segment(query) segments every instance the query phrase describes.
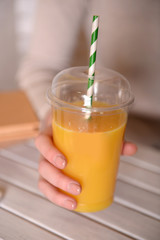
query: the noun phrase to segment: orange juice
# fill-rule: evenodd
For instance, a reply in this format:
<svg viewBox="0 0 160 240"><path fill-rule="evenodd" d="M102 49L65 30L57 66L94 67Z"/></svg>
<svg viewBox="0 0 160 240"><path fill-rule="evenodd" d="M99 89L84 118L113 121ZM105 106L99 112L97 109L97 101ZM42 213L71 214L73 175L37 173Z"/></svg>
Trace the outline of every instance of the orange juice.
<svg viewBox="0 0 160 240"><path fill-rule="evenodd" d="M94 114L93 113L90 119L85 119L84 114L78 114L75 112L68 111L67 109L55 109L53 115L53 136L55 145L66 157L68 161L67 167L65 168L64 173L81 183L82 189L81 195L73 196L77 201L78 204L76 210L80 212L88 212L101 210L112 204L118 165L127 118L126 113L122 110L117 110L113 111L108 114L102 113L98 115ZM104 106L104 103L93 103L93 106Z"/></svg>

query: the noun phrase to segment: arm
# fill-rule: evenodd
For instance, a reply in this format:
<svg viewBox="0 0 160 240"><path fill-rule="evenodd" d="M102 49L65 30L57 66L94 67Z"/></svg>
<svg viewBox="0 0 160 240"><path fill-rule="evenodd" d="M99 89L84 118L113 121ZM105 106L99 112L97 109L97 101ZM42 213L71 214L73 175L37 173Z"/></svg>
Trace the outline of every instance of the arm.
<svg viewBox="0 0 160 240"><path fill-rule="evenodd" d="M82 21L85 8L86 1L82 0L77 1L73 0L64 1L62 0L45 0L47 1L40 0L38 5L34 30L30 49L19 71L18 75L18 79L20 87L25 90L41 120L44 117L49 107L47 103L45 98L46 90L51 86L51 82L56 73L65 68L70 66L72 55L76 42L77 35Z"/></svg>

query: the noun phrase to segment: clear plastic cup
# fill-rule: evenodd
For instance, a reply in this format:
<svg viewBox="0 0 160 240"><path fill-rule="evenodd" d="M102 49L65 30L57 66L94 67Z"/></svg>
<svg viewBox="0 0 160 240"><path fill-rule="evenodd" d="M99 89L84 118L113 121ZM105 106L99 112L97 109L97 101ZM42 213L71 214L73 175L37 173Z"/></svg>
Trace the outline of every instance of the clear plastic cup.
<svg viewBox="0 0 160 240"><path fill-rule="evenodd" d="M48 100L52 107L53 113L53 119L52 123L53 131L53 137L55 146L66 156L68 163L63 172L67 175L78 181L82 187L82 191L78 196L73 196L77 201L77 206L76 211L83 212L99 211L109 206L113 200L115 185L119 161L127 120L128 110L134 99L129 83L126 78L117 72L104 68L100 68L96 70L94 85L93 104L91 108L85 107L84 104L86 97L88 81L88 67L74 67L62 71L56 75L52 82L52 86L47 93Z"/></svg>

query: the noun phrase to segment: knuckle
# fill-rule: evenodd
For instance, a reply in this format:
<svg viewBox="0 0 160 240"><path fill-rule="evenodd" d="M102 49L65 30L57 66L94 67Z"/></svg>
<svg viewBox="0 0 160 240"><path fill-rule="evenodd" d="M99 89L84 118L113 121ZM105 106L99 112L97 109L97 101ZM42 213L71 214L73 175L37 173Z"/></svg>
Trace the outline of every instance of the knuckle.
<svg viewBox="0 0 160 240"><path fill-rule="evenodd" d="M52 158L53 154L53 148L50 146L49 146L44 153L44 156L49 160Z"/></svg>
<svg viewBox="0 0 160 240"><path fill-rule="evenodd" d="M55 191L50 193L50 194L49 198L51 202L60 206L62 206L62 203L60 203L64 201L64 200L61 194L58 189L55 189Z"/></svg>
<svg viewBox="0 0 160 240"><path fill-rule="evenodd" d="M59 171L58 171L55 177L54 181L54 185L59 188L61 188L61 186L62 186L64 181L64 177L62 173Z"/></svg>
<svg viewBox="0 0 160 240"><path fill-rule="evenodd" d="M55 182L55 186L58 188L66 191L68 182L64 174L60 172L59 172L56 177Z"/></svg>

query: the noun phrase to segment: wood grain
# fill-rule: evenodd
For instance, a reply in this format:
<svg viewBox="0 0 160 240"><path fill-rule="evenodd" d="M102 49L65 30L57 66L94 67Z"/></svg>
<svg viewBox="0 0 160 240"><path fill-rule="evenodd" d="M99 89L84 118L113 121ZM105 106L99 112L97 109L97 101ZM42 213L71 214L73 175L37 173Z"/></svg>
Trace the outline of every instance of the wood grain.
<svg viewBox="0 0 160 240"><path fill-rule="evenodd" d="M129 184L122 181L118 180L116 186L114 201L115 202L119 203L124 206L128 207L144 214L152 217L158 219L156 220L160 220L160 196L151 192L147 191Z"/></svg>
<svg viewBox="0 0 160 240"><path fill-rule="evenodd" d="M37 210L46 206L47 215L52 208L58 218L58 224L64 224L59 220L63 218L68 222L68 212L71 220L72 216L76 223L81 225L87 233L83 239L92 239L94 238L88 238L90 230L85 228L84 228L81 217L83 217L85 225L89 221L89 226L94 227L98 226L99 231L101 227L112 228L114 231L110 230L109 235L115 239L125 239L126 234L129 238L142 239L149 239L158 240L160 225L157 220L160 220L160 187L160 182L159 165L157 151L153 162L149 157L145 163L145 158L122 157L119 172L115 195L114 204L106 210L96 213L78 214L58 207L47 201L37 189L38 175L37 171L39 154L32 144L26 142L4 149L0 150L0 178L8 182L8 184L2 182L2 188L4 187L7 191L2 202L2 207L48 230L60 234L60 228L56 224L53 229L46 217L45 220L41 218L45 213L32 214L33 208L31 205L32 211L27 212L27 208L29 208L30 201L35 203L37 200ZM73 238L68 231L65 228L65 237L69 238ZM18 199L15 192L19 192L22 196ZM18 206L19 202L23 202L23 206ZM120 236L113 234L118 234L116 231L121 232ZM74 239L79 239L77 234ZM16 185L12 187L9 183ZM21 189L14 187L18 185ZM75 216L80 218L80 223L79 221ZM92 226L91 222L97 225ZM99 238L99 235L93 235Z"/></svg>
<svg viewBox="0 0 160 240"><path fill-rule="evenodd" d="M154 193L160 195L160 174L138 167L126 162L122 162L122 160L119 167L118 178L119 179L125 182L129 183L133 185Z"/></svg>
<svg viewBox="0 0 160 240"><path fill-rule="evenodd" d="M65 239L60 237L59 237L35 225L9 212L2 209L0 209L0 217L1 215L0 222L0 239L9 240L38 240L42 239L47 240L56 240Z"/></svg>
<svg viewBox="0 0 160 240"><path fill-rule="evenodd" d="M88 240L98 240L96 239L106 240L106 237L111 240L131 239L127 237L100 224L91 220L88 220L85 216L79 215L74 212L68 211L59 207L58 207L51 203L47 200L40 197L34 194L28 192L4 182L0 181L1 188L5 189L4 195L0 203L1 208L13 213L20 217L21 217L33 223L50 232L55 233L63 238L79 240L79 239Z"/></svg>
<svg viewBox="0 0 160 240"><path fill-rule="evenodd" d="M126 162L131 163L134 165L160 174L160 151L155 149L152 147L147 146L140 144L138 144L138 148L137 153L133 156L127 157L129 156L121 156L121 160Z"/></svg>
<svg viewBox="0 0 160 240"><path fill-rule="evenodd" d="M143 226L146 226L146 230L150 235L151 230L147 225L151 226L158 222L154 220L147 217L147 221L145 216L136 212L132 210L132 206L133 200L131 202L132 196L132 187L129 192L125 185L123 190L123 182L121 182L122 191L119 198L121 199L120 203L123 203L124 206L115 203L113 208L111 205L112 210L108 218L106 214L105 222L106 226L112 227L116 230L121 231L126 234L126 231L129 236L133 237L134 232L136 235L137 225L138 227L138 235L139 233L139 227L141 230L141 238L144 233ZM31 191L31 192L40 194L36 186L35 181L37 181L37 174L36 170L32 169L11 161L7 159L0 158L0 163L2 167L1 169L3 173L3 175L0 171L0 177L9 182L17 185L24 189ZM159 211L158 207L159 202L159 198L152 198L148 199L146 203L142 195L139 200L140 195L136 191L137 188L134 188L135 192L134 201L135 205L134 209L139 210L141 213L142 208L153 213L150 214L153 218L155 214L157 218L159 217L156 211ZM122 194L126 191L128 191L128 201L128 205L131 209L127 208L126 200L126 196ZM116 221L118 213L118 216L123 218L123 221L118 221ZM97 220L104 223L104 216L102 216L102 219ZM155 203L154 208L151 203ZM116 206L117 212L116 214L115 207ZM91 218L95 216L91 215ZM145 195L148 197L150 195ZM153 202L150 201L154 199ZM140 199L141 203L139 204ZM12 170L14 173L13 175ZM147 194L147 192L144 193ZM9 171L10 168L10 173ZM129 196L130 193L130 198ZM143 205L144 202L144 207ZM124 216L125 213L125 218ZM132 220L131 218L132 215ZM128 225L129 222L129 227Z"/></svg>
<svg viewBox="0 0 160 240"><path fill-rule="evenodd" d="M111 206L103 211L98 212L94 213L88 213L84 215L87 216L103 224L115 229L128 235L129 236L139 240L143 239L150 240L159 240L160 232L160 225L159 221L153 219L145 216L137 212L120 205L120 204L113 203Z"/></svg>
<svg viewBox="0 0 160 240"><path fill-rule="evenodd" d="M127 183L120 180L118 180L117 183L115 194L115 200L116 202L133 209L147 215L155 218L158 219L160 218L160 196L158 195ZM4 180L14 184L20 187L37 194L40 195L42 194L38 191L37 185L38 179L38 173L36 169L30 167L30 163L26 160L22 158L18 159L24 162L22 163L24 164L19 164L19 162L13 161L1 156L0 157L0 163L1 167L0 172L0 178ZM28 167L25 166L25 164L28 164Z"/></svg>
<svg viewBox="0 0 160 240"><path fill-rule="evenodd" d="M127 157L122 156L121 158L119 170L118 179L123 180L123 181L139 187L144 189L148 191L152 191L153 193L160 194L160 174L157 173L160 171L159 161L157 155L157 151L155 151L156 153L155 152L156 157L154 161L152 161L152 159L146 161L145 163L144 160L138 159L140 158ZM22 144L20 145L16 145L14 146L0 151L0 154L13 160L30 166L34 168L38 168L38 162L39 154L37 150L35 148L27 146L27 145ZM154 150L148 150L151 152Z"/></svg>

